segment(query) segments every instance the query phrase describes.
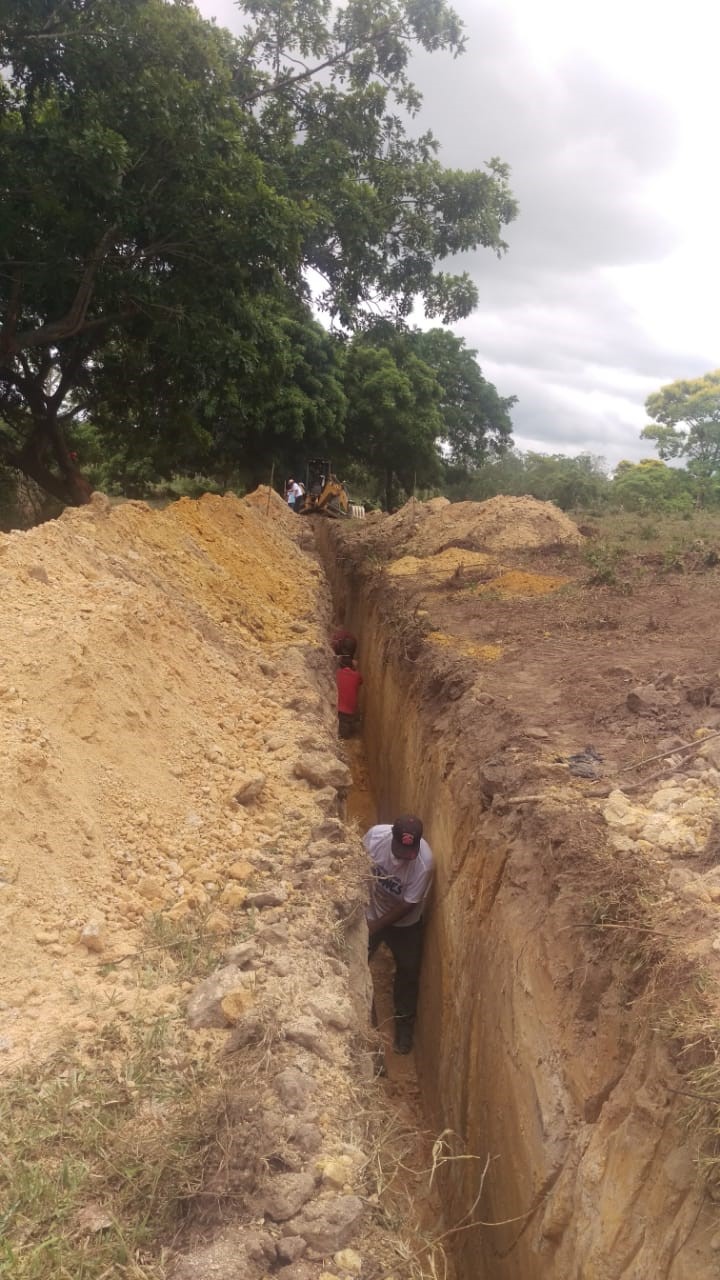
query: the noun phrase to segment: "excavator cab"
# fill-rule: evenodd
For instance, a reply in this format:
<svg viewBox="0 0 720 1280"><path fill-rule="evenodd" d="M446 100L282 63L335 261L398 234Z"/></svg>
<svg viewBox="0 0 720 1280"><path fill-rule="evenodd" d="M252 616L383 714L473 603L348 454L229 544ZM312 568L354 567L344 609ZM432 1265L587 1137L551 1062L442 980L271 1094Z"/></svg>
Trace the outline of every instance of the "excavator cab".
<svg viewBox="0 0 720 1280"><path fill-rule="evenodd" d="M344 485L333 473L330 461L321 459L314 459L308 462L306 480L306 494L300 513L304 515L311 514L322 514L334 519L350 515L348 494Z"/></svg>

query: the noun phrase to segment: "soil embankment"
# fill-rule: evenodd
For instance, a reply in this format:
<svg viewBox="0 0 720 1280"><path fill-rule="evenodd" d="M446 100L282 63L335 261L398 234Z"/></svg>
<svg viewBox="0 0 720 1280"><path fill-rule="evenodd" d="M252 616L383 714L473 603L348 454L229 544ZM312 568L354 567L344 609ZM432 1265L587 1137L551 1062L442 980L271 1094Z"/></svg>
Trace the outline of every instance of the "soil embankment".
<svg viewBox="0 0 720 1280"><path fill-rule="evenodd" d="M707 1189L717 1187L718 987L720 650L712 624L719 579L714 568L680 584L650 570L632 593L589 584L577 528L551 506L520 499L482 504L413 503L393 517L316 527L337 602L361 640L368 778L381 820L412 808L423 814L439 866L428 937L416 1058L434 1151L428 1152L393 1097L411 1092L392 1063L389 1093L373 1079L364 922L365 860L344 806L352 776L336 740L329 595L309 526L265 494L178 503L161 513L101 499L42 528L0 539L4 679L0 688L3 815L0 892L4 955L0 1026L3 1230L18 1280L141 1274L148 1280L324 1279L437 1274L454 1246L460 1280L705 1280L716 1276L720 1238ZM428 1184L443 1189L445 1223L434 1221ZM375 807L356 794L349 815L371 822Z"/></svg>
<svg viewBox="0 0 720 1280"><path fill-rule="evenodd" d="M718 584L698 579L695 612L677 599L678 588L655 575L631 598L588 584L577 528L550 505L521 499L478 506L459 504L457 511L438 500L354 525L322 526L319 537L341 615L360 640L367 761L382 820L401 810L421 813L439 864L428 933L417 1054L425 1103L435 1131L453 1130L460 1152L477 1158L446 1165L442 1182L448 1223L459 1223L475 1199L486 1158L489 1162L475 1219L488 1225L457 1233L458 1272L468 1280L705 1280L717 1274L717 1221L700 1174L717 1092L712 1073L717 982L718 889L716 820L720 783L715 732L720 726L720 655L706 607ZM667 757L648 768L622 773L623 767L664 750ZM695 1129L688 1125L688 1094L698 1100ZM695 1008L699 979L712 994ZM688 740L698 749L667 755ZM701 623L688 637L688 615Z"/></svg>
<svg viewBox="0 0 720 1280"><path fill-rule="evenodd" d="M148 1280L256 1280L271 1273L288 1280L384 1275L422 1248L409 1202L392 1209L403 1151L384 1094L373 1080L364 917L366 864L357 836L342 818L351 773L338 751L328 595L309 527L293 518L276 494L243 499L208 497L153 512L139 502L112 506L105 498L32 531L0 538L3 671L0 720L3 842L0 863L3 968L0 1007L3 1250L17 1280L142 1275Z"/></svg>

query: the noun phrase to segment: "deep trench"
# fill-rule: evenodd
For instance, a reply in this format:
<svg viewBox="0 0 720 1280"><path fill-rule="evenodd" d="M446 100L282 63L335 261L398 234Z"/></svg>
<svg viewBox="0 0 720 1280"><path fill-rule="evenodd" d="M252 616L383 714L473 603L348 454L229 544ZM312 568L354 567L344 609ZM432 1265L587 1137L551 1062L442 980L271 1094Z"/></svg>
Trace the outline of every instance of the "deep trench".
<svg viewBox="0 0 720 1280"><path fill-rule="evenodd" d="M418 771L412 744L422 742L413 706L402 708L403 694L395 682L393 669L381 658L382 636L374 631L372 618L361 601L347 596L343 579L335 573L330 543L321 535L318 541L332 587L335 621L346 625L359 639L359 663L364 679L358 737L344 744L353 775L353 787L347 799L346 817L364 831L376 822L391 822L402 811L420 814L437 860L443 863L453 845L452 815L436 803L438 775L429 761ZM406 1059L392 1052L392 958L382 947L371 964L376 1011L384 1044L385 1086L410 1123L417 1125L418 1141L414 1156L419 1165L431 1161L432 1137L447 1131L447 1116L441 1100L445 1084L435 1043L440 1021L436 1015L436 1000L446 1001L447 951L443 952L443 916L442 887L435 885L426 915L424 949L418 1021L413 1051ZM418 1216L424 1239L443 1237L443 1262L449 1280L498 1280L510 1274L514 1280L538 1280L543 1273L532 1268L499 1272L479 1244L480 1226L468 1230L468 1213L486 1176L485 1163L488 1152L470 1149L466 1132L446 1132L446 1153L460 1157L447 1163L426 1203L418 1207ZM467 1064L458 1059L454 1066L451 1088L456 1095L468 1096ZM472 1216L473 1221L484 1217L479 1207Z"/></svg>
<svg viewBox="0 0 720 1280"><path fill-rule="evenodd" d="M438 1177L445 1230L463 1222L478 1193L478 1170L490 1162L475 1216L452 1236L452 1263L458 1280L717 1280L720 1239L714 1213L704 1197L680 1113L681 1102L666 1089L670 1067L665 1046L618 1001L614 975L596 966L573 922L576 904L558 892L552 844L515 817L483 811L477 784L478 765L457 738L451 709L438 711L394 632L393 615L362 573L355 573L332 526L317 529L317 543L332 590L334 616L357 636L363 678L362 755L356 753L356 767L366 767L371 804L350 802L360 822L391 821L400 811L420 814L435 857L436 879L426 918L425 944L414 1056L425 1128L434 1135L450 1130L456 1152L471 1158L449 1161Z"/></svg>

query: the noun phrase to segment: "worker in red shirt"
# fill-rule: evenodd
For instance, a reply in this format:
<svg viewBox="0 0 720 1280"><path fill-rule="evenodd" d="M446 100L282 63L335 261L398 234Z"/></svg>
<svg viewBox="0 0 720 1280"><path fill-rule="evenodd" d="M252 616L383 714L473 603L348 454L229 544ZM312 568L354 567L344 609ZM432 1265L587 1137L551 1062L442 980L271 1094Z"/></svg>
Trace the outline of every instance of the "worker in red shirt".
<svg viewBox="0 0 720 1280"><path fill-rule="evenodd" d="M358 705L359 688L363 682L363 676L354 668L352 656L344 654L340 657L336 674L338 721L338 730L340 738L351 738L354 732Z"/></svg>

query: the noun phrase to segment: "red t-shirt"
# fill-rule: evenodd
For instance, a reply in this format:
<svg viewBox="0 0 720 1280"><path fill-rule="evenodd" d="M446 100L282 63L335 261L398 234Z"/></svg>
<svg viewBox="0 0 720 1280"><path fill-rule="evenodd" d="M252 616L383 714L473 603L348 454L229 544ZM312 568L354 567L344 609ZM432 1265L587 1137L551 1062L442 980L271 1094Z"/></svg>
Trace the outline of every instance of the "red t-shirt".
<svg viewBox="0 0 720 1280"><path fill-rule="evenodd" d="M362 674L350 667L340 667L336 673L336 679L338 694L338 711L345 714L354 715L357 710L359 688L363 681Z"/></svg>

